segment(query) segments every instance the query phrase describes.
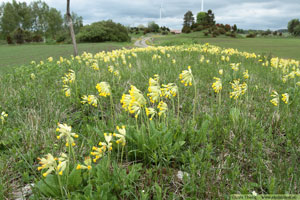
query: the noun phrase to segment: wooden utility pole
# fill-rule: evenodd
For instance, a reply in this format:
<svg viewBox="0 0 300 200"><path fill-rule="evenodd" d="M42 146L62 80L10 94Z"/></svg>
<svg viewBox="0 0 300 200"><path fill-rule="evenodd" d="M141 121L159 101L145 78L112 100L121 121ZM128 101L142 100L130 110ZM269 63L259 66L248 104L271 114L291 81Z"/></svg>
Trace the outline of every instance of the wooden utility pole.
<svg viewBox="0 0 300 200"><path fill-rule="evenodd" d="M71 16L70 11L70 0L67 0L67 18L69 27L72 40L74 51L74 56L77 56L78 54L77 46L76 41L74 30Z"/></svg>

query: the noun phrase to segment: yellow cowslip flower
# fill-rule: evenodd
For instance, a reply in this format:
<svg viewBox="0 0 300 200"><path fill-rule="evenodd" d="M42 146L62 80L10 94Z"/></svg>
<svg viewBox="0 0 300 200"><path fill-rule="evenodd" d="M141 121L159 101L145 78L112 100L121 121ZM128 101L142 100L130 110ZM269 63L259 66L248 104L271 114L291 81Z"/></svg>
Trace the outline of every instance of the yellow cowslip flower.
<svg viewBox="0 0 300 200"><path fill-rule="evenodd" d="M105 150L106 146L99 147L95 147L95 146L91 149L94 150L90 153L92 156L96 156L95 157L93 160L93 162L97 162L97 160L101 158L102 157L103 157Z"/></svg>
<svg viewBox="0 0 300 200"><path fill-rule="evenodd" d="M35 61L31 61L32 66L33 65L36 65L36 62Z"/></svg>
<svg viewBox="0 0 300 200"><path fill-rule="evenodd" d="M37 159L41 161L38 163L42 166L38 167L38 170L47 169L49 169L44 173L43 174L44 178L45 177L53 171L57 169L57 164L56 159L52 156L53 155L49 153L44 157L46 158L39 158Z"/></svg>
<svg viewBox="0 0 300 200"><path fill-rule="evenodd" d="M69 69L69 73L65 74L65 75L66 76L62 77L63 81L64 84L71 83L75 81L76 77L75 72L73 70Z"/></svg>
<svg viewBox="0 0 300 200"><path fill-rule="evenodd" d="M228 62L230 61L230 57L228 55L226 58L227 63Z"/></svg>
<svg viewBox="0 0 300 200"><path fill-rule="evenodd" d="M128 67L131 68L132 68L132 64L130 63Z"/></svg>
<svg viewBox="0 0 300 200"><path fill-rule="evenodd" d="M129 93L132 98L131 97L132 101L136 101L142 106L144 106L146 104L146 100L140 90L138 90L135 86L131 85L131 90L130 88Z"/></svg>
<svg viewBox="0 0 300 200"><path fill-rule="evenodd" d="M34 73L31 73L30 76L31 79L34 80L35 80L36 77Z"/></svg>
<svg viewBox="0 0 300 200"><path fill-rule="evenodd" d="M60 62L61 63L65 62L64 61L63 57L60 56L60 60L59 58Z"/></svg>
<svg viewBox="0 0 300 200"><path fill-rule="evenodd" d="M230 65L232 69L232 70L237 71L239 70L239 67L241 63L231 63Z"/></svg>
<svg viewBox="0 0 300 200"><path fill-rule="evenodd" d="M75 145L73 137L76 138L78 138L78 135L75 133L70 132L72 131L72 127L67 125L68 124L62 124L58 123L58 128L55 130L61 134L58 137L57 135L57 139L62 139L60 138L65 137L66 139L66 146L69 146L70 143L72 146L76 146Z"/></svg>
<svg viewBox="0 0 300 200"><path fill-rule="evenodd" d="M76 168L77 170L81 169L85 169L90 170L92 169L91 162L91 158L90 157L86 157L84 161L84 165L78 164Z"/></svg>
<svg viewBox="0 0 300 200"><path fill-rule="evenodd" d="M181 78L181 83L182 83L186 86L192 86L193 77L192 73L191 68L192 67L188 66L188 70L183 70L182 72L179 76L180 80Z"/></svg>
<svg viewBox="0 0 300 200"><path fill-rule="evenodd" d="M176 60L174 59L172 59L172 63L175 64L176 62Z"/></svg>
<svg viewBox="0 0 300 200"><path fill-rule="evenodd" d="M299 86L300 86L300 82L297 82L296 85Z"/></svg>
<svg viewBox="0 0 300 200"><path fill-rule="evenodd" d="M3 111L0 116L0 118L3 125L5 121L5 117L6 119L8 116L8 114L7 113Z"/></svg>
<svg viewBox="0 0 300 200"><path fill-rule="evenodd" d="M112 144L111 142L113 135L112 133L106 134L108 133L104 133L105 142L99 142L99 146L102 146L105 152L106 148L109 152L110 151L112 150Z"/></svg>
<svg viewBox="0 0 300 200"><path fill-rule="evenodd" d="M126 137L125 139L126 135L126 131L125 126L121 126L123 127L121 128L118 126L116 127L119 133L119 134L114 133L113 136L118 137L116 138L120 138L116 141L117 144L121 143L123 147L124 146L126 145Z"/></svg>
<svg viewBox="0 0 300 200"><path fill-rule="evenodd" d="M49 61L47 62L52 62L53 61L53 57L49 57L47 60Z"/></svg>
<svg viewBox="0 0 300 200"><path fill-rule="evenodd" d="M100 70L99 69L99 67L98 63L94 62L92 65L92 68L96 71Z"/></svg>
<svg viewBox="0 0 300 200"><path fill-rule="evenodd" d="M168 109L168 107L166 103L162 101L158 104L157 109L158 107L159 111L158 115L161 116L161 115L166 113Z"/></svg>
<svg viewBox="0 0 300 200"><path fill-rule="evenodd" d="M114 67L112 66L108 66L108 71L112 73L113 73L114 69Z"/></svg>
<svg viewBox="0 0 300 200"><path fill-rule="evenodd" d="M225 61L225 56L221 56L221 60L224 61Z"/></svg>
<svg viewBox="0 0 300 200"><path fill-rule="evenodd" d="M68 97L70 97L71 93L71 88L67 85L63 85L63 91L65 92L65 96Z"/></svg>
<svg viewBox="0 0 300 200"><path fill-rule="evenodd" d="M249 77L248 71L247 69L244 73L243 71L243 77L246 79L250 78Z"/></svg>
<svg viewBox="0 0 300 200"><path fill-rule="evenodd" d="M149 120L152 120L153 118L157 113L157 111L153 108L145 108L146 114L149 118L150 116Z"/></svg>
<svg viewBox="0 0 300 200"><path fill-rule="evenodd" d="M220 75L223 75L223 69L220 69L219 72Z"/></svg>
<svg viewBox="0 0 300 200"><path fill-rule="evenodd" d="M44 65L44 62L42 61L40 61L40 65Z"/></svg>
<svg viewBox="0 0 300 200"><path fill-rule="evenodd" d="M279 94L274 90L271 92L274 94L271 94L271 97L275 97L269 101L275 106L278 106L279 104Z"/></svg>
<svg viewBox="0 0 300 200"><path fill-rule="evenodd" d="M115 70L113 74L114 74L114 76L118 77L120 81L121 78L119 70Z"/></svg>
<svg viewBox="0 0 300 200"><path fill-rule="evenodd" d="M96 85L96 89L97 89L99 93L99 97L100 96L106 97L111 95L111 91L110 86L107 82L101 82Z"/></svg>
<svg viewBox="0 0 300 200"><path fill-rule="evenodd" d="M58 159L58 163L59 163L56 169L58 174L61 175L63 174L63 172L66 168L68 162L68 158L66 154L62 153L61 153L60 157Z"/></svg>
<svg viewBox="0 0 300 200"><path fill-rule="evenodd" d="M81 98L84 99L80 102L83 104L88 103L88 104L93 106L96 107L97 107L97 104L98 100L96 96L92 95L88 95L88 96L85 95Z"/></svg>
<svg viewBox="0 0 300 200"><path fill-rule="evenodd" d="M235 80L233 81L235 82L231 83L233 90L233 92L230 92L230 98L234 98L235 100L241 95L245 94L245 93L247 89L247 84L245 82L242 84L240 84L240 80L238 79L239 80Z"/></svg>
<svg viewBox="0 0 300 200"><path fill-rule="evenodd" d="M161 88L161 96L163 96L167 98L171 98L172 96L174 97L176 96L178 92L178 88L176 84L174 83L168 83L167 85L163 84L162 85L163 88Z"/></svg>
<svg viewBox="0 0 300 200"><path fill-rule="evenodd" d="M155 75L154 74L155 78L150 78L149 81L149 85L148 89L149 93L147 95L152 103L157 102L158 102L161 95L161 92L159 82L159 75Z"/></svg>
<svg viewBox="0 0 300 200"><path fill-rule="evenodd" d="M124 94L123 93L122 98L120 101L122 105L122 106L125 110L126 111L130 110L129 109L129 105L131 101L131 96L128 94Z"/></svg>
<svg viewBox="0 0 300 200"><path fill-rule="evenodd" d="M212 85L213 90L214 88L215 93L219 93L222 89L222 83L220 78L214 77L214 79L216 80Z"/></svg>
<svg viewBox="0 0 300 200"><path fill-rule="evenodd" d="M282 93L282 101L286 104L288 104L289 100L289 94L288 93L284 93L283 95Z"/></svg>

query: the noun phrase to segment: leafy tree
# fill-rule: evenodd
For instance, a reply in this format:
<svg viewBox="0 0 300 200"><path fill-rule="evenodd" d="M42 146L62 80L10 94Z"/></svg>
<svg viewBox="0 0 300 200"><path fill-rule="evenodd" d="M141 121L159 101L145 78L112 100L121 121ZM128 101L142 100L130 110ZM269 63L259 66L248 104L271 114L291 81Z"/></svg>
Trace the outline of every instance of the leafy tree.
<svg viewBox="0 0 300 200"><path fill-rule="evenodd" d="M47 16L47 20L48 26L47 33L51 35L54 39L57 33L62 30L63 24L63 20L60 12L54 8L51 8Z"/></svg>
<svg viewBox="0 0 300 200"><path fill-rule="evenodd" d="M293 20L289 21L288 26L288 32L296 36L299 36L300 34L298 30L299 30L299 27L300 23L299 19L291 19Z"/></svg>
<svg viewBox="0 0 300 200"><path fill-rule="evenodd" d="M233 32L237 32L237 25L235 23L232 27Z"/></svg>
<svg viewBox="0 0 300 200"><path fill-rule="evenodd" d="M17 14L16 10L14 7L14 5L8 2L3 7L3 13L1 19L0 25L3 33L5 37L9 35L11 33L17 28L19 27L19 18ZM14 4L14 1L13 2Z"/></svg>
<svg viewBox="0 0 300 200"><path fill-rule="evenodd" d="M184 16L184 20L183 27L190 27L194 24L194 20L195 20L192 12L191 11L187 11Z"/></svg>
<svg viewBox="0 0 300 200"><path fill-rule="evenodd" d="M48 23L48 19L49 7L46 3L39 0L40 1L36 1L31 4L33 11L33 18L34 22L33 23L33 29L37 32L42 33L44 36L47 30L49 25Z"/></svg>
<svg viewBox="0 0 300 200"><path fill-rule="evenodd" d="M206 22L206 14L208 13L204 12L199 12L197 15L197 24L204 25Z"/></svg>
<svg viewBox="0 0 300 200"><path fill-rule="evenodd" d="M208 10L207 14L206 15L206 19L207 25L211 26L215 25L215 19L214 21L215 18L213 13L212 10Z"/></svg>
<svg viewBox="0 0 300 200"><path fill-rule="evenodd" d="M153 21L148 23L148 27L150 30L150 32L158 32L159 30L159 25L157 24Z"/></svg>

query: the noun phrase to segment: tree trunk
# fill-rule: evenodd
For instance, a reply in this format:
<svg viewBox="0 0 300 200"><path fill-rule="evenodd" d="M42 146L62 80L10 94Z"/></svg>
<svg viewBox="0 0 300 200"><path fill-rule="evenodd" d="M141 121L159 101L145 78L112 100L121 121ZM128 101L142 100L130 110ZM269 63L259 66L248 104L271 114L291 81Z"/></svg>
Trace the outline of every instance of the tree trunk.
<svg viewBox="0 0 300 200"><path fill-rule="evenodd" d="M76 41L75 34L74 32L72 20L70 12L70 0L67 0L67 18L69 27L72 40L74 51L74 56L77 56L78 54L77 46Z"/></svg>

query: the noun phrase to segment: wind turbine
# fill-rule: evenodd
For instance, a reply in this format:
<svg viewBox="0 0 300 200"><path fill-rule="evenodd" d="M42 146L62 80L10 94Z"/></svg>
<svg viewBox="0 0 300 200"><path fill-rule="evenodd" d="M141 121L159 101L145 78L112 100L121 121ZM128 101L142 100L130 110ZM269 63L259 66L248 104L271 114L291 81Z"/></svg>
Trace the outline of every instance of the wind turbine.
<svg viewBox="0 0 300 200"><path fill-rule="evenodd" d="M163 4L163 0L161 1L160 10L160 22L162 18L162 14Z"/></svg>
<svg viewBox="0 0 300 200"><path fill-rule="evenodd" d="M201 12L205 11L204 10L204 0L202 0L201 8Z"/></svg>

